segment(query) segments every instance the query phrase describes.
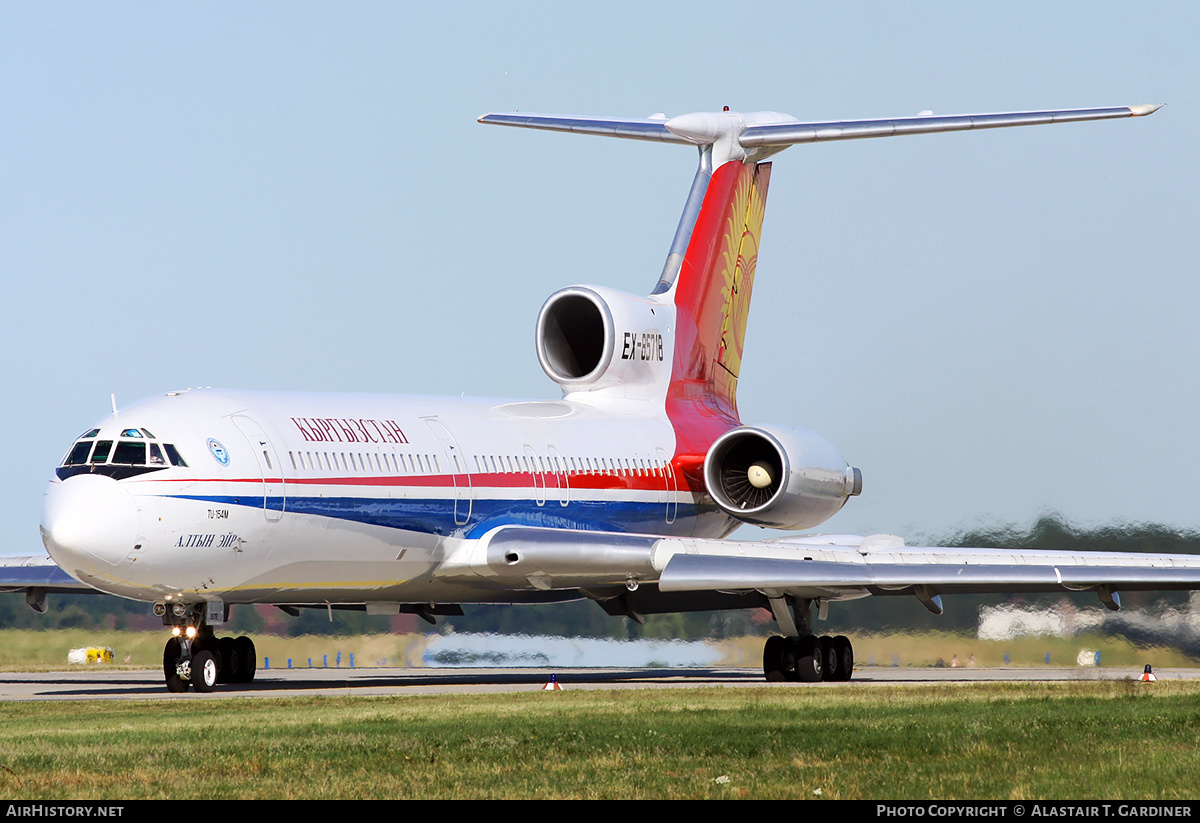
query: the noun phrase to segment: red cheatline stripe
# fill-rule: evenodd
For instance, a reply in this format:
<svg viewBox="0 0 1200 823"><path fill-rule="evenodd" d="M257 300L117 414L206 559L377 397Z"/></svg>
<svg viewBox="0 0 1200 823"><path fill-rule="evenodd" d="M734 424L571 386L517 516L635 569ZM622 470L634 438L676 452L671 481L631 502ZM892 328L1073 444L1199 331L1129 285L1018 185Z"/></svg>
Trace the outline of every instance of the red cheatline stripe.
<svg viewBox="0 0 1200 823"><path fill-rule="evenodd" d="M421 476L379 476L351 477L347 476L300 478L269 478L264 482L290 486L331 485L357 486L454 487L457 479L468 480L473 488L511 488L532 490L541 486L552 490L559 488L559 475L545 474L543 484L535 484L533 475L515 473L511 474L488 474ZM568 479L568 486L573 489L586 490L620 490L654 492L668 490L668 479L660 476L626 476L571 474ZM135 481L172 484L195 483L262 484L264 478L157 478Z"/></svg>

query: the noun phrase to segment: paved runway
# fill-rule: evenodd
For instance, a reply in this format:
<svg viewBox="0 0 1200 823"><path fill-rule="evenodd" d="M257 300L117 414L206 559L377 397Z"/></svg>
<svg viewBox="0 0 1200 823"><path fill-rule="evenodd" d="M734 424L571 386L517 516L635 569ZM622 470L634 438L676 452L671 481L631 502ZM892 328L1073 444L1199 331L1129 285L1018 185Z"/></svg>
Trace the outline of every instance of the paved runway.
<svg viewBox="0 0 1200 823"><path fill-rule="evenodd" d="M0 673L0 701L27 700L171 699L220 699L232 697L277 697L307 695L389 695L522 692L540 690L554 674L564 689L607 689L724 686L782 688L872 687L903 684L1002 681L1040 682L1094 680L1136 680L1142 671L1131 668L961 668L955 669L866 667L856 670L851 684L766 684L758 669L700 668L644 669L525 669L333 668L260 670L253 684L220 686L214 693L173 695L166 692L160 670L123 671L94 669L44 673ZM1166 669L1154 672L1160 680L1199 678L1200 669Z"/></svg>

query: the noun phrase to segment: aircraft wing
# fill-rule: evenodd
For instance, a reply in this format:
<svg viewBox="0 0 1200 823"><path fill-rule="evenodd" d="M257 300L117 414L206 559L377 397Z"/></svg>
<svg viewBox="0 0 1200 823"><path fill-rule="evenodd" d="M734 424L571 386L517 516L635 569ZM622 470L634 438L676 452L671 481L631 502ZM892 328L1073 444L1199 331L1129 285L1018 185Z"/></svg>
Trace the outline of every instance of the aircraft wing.
<svg viewBox="0 0 1200 823"><path fill-rule="evenodd" d="M883 557L865 557L862 562L769 557L725 557L682 554L671 558L658 581L662 591L755 589L811 597L835 595L856 589L876 595L913 594L919 586L933 593L1002 593L1100 590L1159 590L1200 588L1200 556L1162 556L1097 552L1064 553L1024 551L993 555L989 550L922 547Z"/></svg>
<svg viewBox="0 0 1200 823"><path fill-rule="evenodd" d="M0 557L0 593L25 592L27 604L38 613L45 614L47 607L47 594L102 594L97 589L75 580L54 563L48 555L22 556Z"/></svg>
<svg viewBox="0 0 1200 823"><path fill-rule="evenodd" d="M437 576L489 580L500 588L579 588L595 592L623 584L632 593L643 584L653 584L662 595L689 593L757 594L772 599L786 596L812 600L843 600L875 595L912 595L931 608L940 594L1095 591L1106 607L1119 608L1118 591L1200 589L1200 555L905 546L900 538L892 535L855 536L849 535L810 536L763 541L669 538L653 536L501 526L444 563Z"/></svg>
<svg viewBox="0 0 1200 823"><path fill-rule="evenodd" d="M74 579L56 565L48 555L22 556L0 557L0 592L27 591L32 588L38 588L50 593L100 593L99 591Z"/></svg>

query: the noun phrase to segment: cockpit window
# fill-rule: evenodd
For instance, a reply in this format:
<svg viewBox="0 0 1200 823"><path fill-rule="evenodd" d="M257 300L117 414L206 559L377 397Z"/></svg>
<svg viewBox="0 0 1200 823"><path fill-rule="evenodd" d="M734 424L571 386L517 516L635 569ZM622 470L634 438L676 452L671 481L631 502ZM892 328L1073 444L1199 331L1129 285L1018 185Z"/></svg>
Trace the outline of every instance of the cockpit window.
<svg viewBox="0 0 1200 823"><path fill-rule="evenodd" d="M71 450L64 462L64 465L79 465L86 464L92 446L92 442L82 441L76 443Z"/></svg>
<svg viewBox="0 0 1200 823"><path fill-rule="evenodd" d="M146 465L147 447L145 442L119 441L111 459L111 463L126 465Z"/></svg>
<svg viewBox="0 0 1200 823"><path fill-rule="evenodd" d="M74 444L56 471L56 475L63 480L80 473L103 474L120 480L171 467L184 467L188 465L173 444L153 442L153 434L145 428L129 428L122 431L120 440L92 440L101 433L99 429L91 429Z"/></svg>

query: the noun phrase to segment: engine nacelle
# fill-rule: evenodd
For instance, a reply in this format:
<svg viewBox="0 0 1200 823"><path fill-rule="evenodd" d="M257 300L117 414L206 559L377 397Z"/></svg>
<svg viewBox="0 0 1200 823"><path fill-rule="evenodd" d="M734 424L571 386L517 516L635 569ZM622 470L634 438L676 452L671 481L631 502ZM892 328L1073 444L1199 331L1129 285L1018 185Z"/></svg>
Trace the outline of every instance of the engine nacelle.
<svg viewBox="0 0 1200 823"><path fill-rule="evenodd" d="M712 444L705 458L704 477L707 490L720 508L733 517L755 525L783 529L811 528L825 521L839 510L850 496L859 495L862 487L861 471L849 466L836 447L825 438L808 430L777 426L757 427L743 426L726 432Z"/></svg>
<svg viewBox="0 0 1200 823"><path fill-rule="evenodd" d="M663 390L670 376L673 349L670 333L674 320L674 305L651 297L639 297L603 287L572 286L553 293L543 306L537 322L536 343L539 361L545 373L567 393L624 387L622 394L629 396L651 396L651 392Z"/></svg>

